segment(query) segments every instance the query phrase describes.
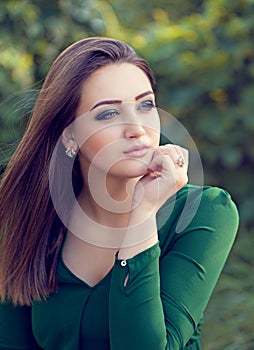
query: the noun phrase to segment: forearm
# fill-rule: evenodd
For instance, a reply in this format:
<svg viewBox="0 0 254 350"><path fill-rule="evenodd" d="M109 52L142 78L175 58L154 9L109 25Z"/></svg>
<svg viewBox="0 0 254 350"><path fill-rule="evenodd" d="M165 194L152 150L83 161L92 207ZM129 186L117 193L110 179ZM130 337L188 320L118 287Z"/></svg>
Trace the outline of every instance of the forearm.
<svg viewBox="0 0 254 350"><path fill-rule="evenodd" d="M113 270L110 297L110 334L112 345L112 350L127 349L166 350L164 349L177 350L182 349L189 341L199 343L199 322L233 243L238 225L238 216L236 208L229 195L222 190L214 188L205 188L196 214L188 226L181 232L176 233L176 226L178 222L179 213L184 204L179 195L179 200L175 205L176 209L166 226L166 230L161 230L159 234L161 248L160 265L158 259L160 252L154 253L157 249L157 244L138 254L124 262L117 260ZM199 192L193 187L192 192L192 203L195 208L195 201L200 199Z"/></svg>
<svg viewBox="0 0 254 350"><path fill-rule="evenodd" d="M166 349L166 330L162 305L160 297L159 259L160 251L158 243L157 243L147 250L126 261L117 259L113 270L110 294L110 302L109 306L110 314L110 329L111 349L116 350L120 349L125 350L133 349L162 350ZM125 286L125 280L127 275L129 275L127 283Z"/></svg>
<svg viewBox="0 0 254 350"><path fill-rule="evenodd" d="M133 204L129 222L119 253L119 258L125 259L130 258L143 251L149 248L157 242L157 232L156 215L159 209L163 204L167 200L186 184L188 180L187 172L188 164L188 151L176 145L164 145L155 150L152 160L149 166L149 172L139 180L136 186L133 197ZM183 166L179 166L176 160L181 154L184 161Z"/></svg>
<svg viewBox="0 0 254 350"><path fill-rule="evenodd" d="M156 217L155 211L151 211L144 207L140 206L133 211L130 217L128 226L124 235L121 246L118 253L118 259L128 259L132 258L138 254L148 249L157 243L158 239Z"/></svg>

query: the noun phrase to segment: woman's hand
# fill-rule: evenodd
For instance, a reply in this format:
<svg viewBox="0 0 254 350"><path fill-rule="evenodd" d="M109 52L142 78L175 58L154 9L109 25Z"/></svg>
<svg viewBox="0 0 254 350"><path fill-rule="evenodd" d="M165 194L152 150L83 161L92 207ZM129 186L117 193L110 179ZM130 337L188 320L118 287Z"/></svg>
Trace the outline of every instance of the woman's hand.
<svg viewBox="0 0 254 350"><path fill-rule="evenodd" d="M188 171L188 151L180 146L170 144L162 146L159 146L155 151L146 175L140 179L136 186L136 187L133 199L134 207L139 207L146 210L145 216L147 212L151 210L157 212L158 210L167 199L173 195L185 185L187 184L188 180L187 169Z"/></svg>
<svg viewBox="0 0 254 350"><path fill-rule="evenodd" d="M156 214L158 210L168 198L172 196L185 185L188 181L187 171L188 167L188 151L181 147L172 144L158 147L155 151L148 170L148 173L140 179L136 186L133 199L133 209L130 216L129 225L127 229L118 255L119 259L128 259L149 248L155 244L158 239L157 235Z"/></svg>

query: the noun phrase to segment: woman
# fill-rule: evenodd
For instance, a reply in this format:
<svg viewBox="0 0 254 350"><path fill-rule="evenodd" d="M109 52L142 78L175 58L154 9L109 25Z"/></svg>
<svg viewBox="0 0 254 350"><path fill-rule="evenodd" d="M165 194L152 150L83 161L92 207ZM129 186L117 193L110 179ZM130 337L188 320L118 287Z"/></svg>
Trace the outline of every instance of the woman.
<svg viewBox="0 0 254 350"><path fill-rule="evenodd" d="M221 189L208 187L201 188L187 184L188 155L186 150L176 145L159 146L159 119L155 104L153 75L147 63L126 44L116 40L104 38L88 38L71 45L53 63L38 97L29 125L1 180L0 208L1 262L0 349L40 349L51 350L104 349L121 350L148 349L155 350L200 349L200 327L203 313L232 245L238 225L237 211L229 195ZM177 230L177 224L187 200L187 194L191 196L191 206L199 208L183 230ZM158 222L163 211L163 223Z"/></svg>

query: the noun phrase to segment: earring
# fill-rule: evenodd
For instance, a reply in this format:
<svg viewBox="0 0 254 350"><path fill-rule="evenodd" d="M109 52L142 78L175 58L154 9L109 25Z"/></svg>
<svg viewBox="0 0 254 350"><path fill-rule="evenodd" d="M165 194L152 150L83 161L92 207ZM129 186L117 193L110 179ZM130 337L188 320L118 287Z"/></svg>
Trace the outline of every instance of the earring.
<svg viewBox="0 0 254 350"><path fill-rule="evenodd" d="M67 148L65 152L68 157L73 158L76 154L77 152L72 148Z"/></svg>

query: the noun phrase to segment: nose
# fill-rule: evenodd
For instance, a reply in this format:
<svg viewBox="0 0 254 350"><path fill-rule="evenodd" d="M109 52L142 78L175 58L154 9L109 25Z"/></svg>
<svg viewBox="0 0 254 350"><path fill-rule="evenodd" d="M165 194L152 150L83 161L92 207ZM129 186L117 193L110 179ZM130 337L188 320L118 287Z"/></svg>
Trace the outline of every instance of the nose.
<svg viewBox="0 0 254 350"><path fill-rule="evenodd" d="M129 124L125 124L125 126L124 137L127 139L138 139L144 135L145 133L145 131L142 125L138 123L127 123Z"/></svg>

